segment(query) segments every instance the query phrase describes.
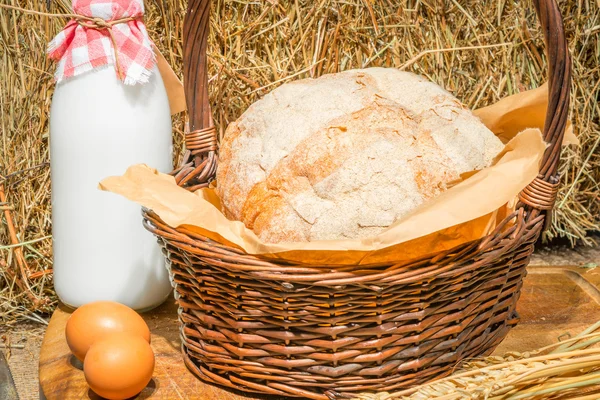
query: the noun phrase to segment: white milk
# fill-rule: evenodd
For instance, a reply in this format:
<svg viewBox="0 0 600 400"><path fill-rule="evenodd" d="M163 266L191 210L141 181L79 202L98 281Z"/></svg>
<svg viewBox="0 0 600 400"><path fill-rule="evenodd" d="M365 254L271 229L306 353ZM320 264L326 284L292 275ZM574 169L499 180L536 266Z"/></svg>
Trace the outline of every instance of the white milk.
<svg viewBox="0 0 600 400"><path fill-rule="evenodd" d="M50 151L51 159L54 272L55 289L62 302L74 308L96 300L117 301L138 310L153 308L163 302L169 295L171 288L165 262L155 237L142 227L141 207L120 196L98 190L98 183L107 176L122 175L131 164L144 163L165 173L172 170L172 129L168 99L159 71L154 67L149 83L128 86L117 80L114 66L108 66L65 80L57 85L52 100L50 116Z"/></svg>

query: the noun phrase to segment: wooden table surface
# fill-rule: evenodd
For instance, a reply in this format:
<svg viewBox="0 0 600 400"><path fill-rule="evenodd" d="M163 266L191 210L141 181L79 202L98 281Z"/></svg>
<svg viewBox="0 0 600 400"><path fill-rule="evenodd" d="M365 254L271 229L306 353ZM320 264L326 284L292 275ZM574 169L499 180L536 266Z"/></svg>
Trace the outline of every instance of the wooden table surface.
<svg viewBox="0 0 600 400"><path fill-rule="evenodd" d="M494 354L503 354L508 351L528 351L556 342L561 338L575 335L600 318L600 270L571 267L530 267L528 276L525 280L518 309L522 319L520 324L512 330ZM246 395L203 383L189 372L181 359L176 306L173 300L169 300L159 308L143 315L152 333L152 345L156 358L156 365L152 381L135 399L181 399L214 400L281 399L276 396L266 396ZM88 387L84 378L81 364L71 355L64 336L64 329L71 311L60 306L52 316L41 349L39 371L41 389L48 400L99 399Z"/></svg>

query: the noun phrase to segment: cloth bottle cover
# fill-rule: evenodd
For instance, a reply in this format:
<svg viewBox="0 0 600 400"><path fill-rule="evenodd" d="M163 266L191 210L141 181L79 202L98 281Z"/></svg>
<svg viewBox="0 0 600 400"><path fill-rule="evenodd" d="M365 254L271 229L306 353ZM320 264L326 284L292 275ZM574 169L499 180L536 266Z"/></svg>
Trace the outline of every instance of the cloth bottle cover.
<svg viewBox="0 0 600 400"><path fill-rule="evenodd" d="M57 83L71 77L77 76L97 68L113 65L118 76L127 86L148 82L156 61L151 42L143 22L144 6L142 0L72 0L73 12L79 16L69 21L65 27L50 43L48 49L48 56L59 63L54 77Z"/></svg>

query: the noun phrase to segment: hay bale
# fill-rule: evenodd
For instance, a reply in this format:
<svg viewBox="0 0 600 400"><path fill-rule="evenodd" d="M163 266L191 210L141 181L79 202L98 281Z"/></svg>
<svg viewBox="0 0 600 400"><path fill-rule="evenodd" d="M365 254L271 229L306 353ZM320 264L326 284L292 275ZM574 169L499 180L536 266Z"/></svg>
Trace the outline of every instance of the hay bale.
<svg viewBox="0 0 600 400"><path fill-rule="evenodd" d="M546 61L540 29L530 2L460 0L448 2L424 2L409 0L394 2L373 2L369 0L268 1L256 2L242 0L234 2L214 2L210 46L211 99L216 123L221 133L253 102L284 82L349 69L375 66L402 67L425 76L444 87L472 108L484 106L510 94L538 86L546 80ZM51 254L50 189L48 145L48 112L53 88L52 75L55 66L45 58L46 43L64 26L64 20L28 15L2 9L0 13L0 116L1 137L0 171L7 202L1 203L0 246L0 320L7 321L39 311L49 312L56 302L51 283ZM600 228L600 130L598 106L600 71L597 61L600 56L600 6L597 1L560 1L573 55L574 74L572 119L582 146L563 151L562 185L548 238L564 237L575 243L592 244L586 233ZM176 70L181 75L182 48L181 39L185 7L184 0L146 1L146 21L152 37ZM69 10L69 0L51 0L49 10L42 0L4 0L4 4L60 14ZM176 148L181 149L183 118L179 116L174 120ZM422 54L429 49L454 49L447 51ZM16 234L9 233L10 218ZM15 277L20 277L21 287L16 285Z"/></svg>

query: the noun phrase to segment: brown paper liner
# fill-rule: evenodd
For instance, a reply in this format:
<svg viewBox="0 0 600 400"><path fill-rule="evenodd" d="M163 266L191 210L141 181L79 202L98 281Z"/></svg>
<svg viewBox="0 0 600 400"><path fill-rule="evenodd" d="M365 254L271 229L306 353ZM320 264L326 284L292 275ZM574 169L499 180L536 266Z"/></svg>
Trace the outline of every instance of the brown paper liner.
<svg viewBox="0 0 600 400"><path fill-rule="evenodd" d="M501 140L506 143L524 129L531 128L536 128L543 130L546 115L548 99L548 84L544 83L543 85L537 88L507 97L492 105L475 110L474 114L479 117L484 124ZM562 145L579 144L578 138L574 135L572 124L568 120Z"/></svg>
<svg viewBox="0 0 600 400"><path fill-rule="evenodd" d="M240 222L228 220L220 210L220 203L213 187L192 193L177 186L173 177L158 172L144 165L131 166L123 176L107 178L101 182L100 189L119 194L152 210L168 225L206 236L216 241L268 259L319 266L372 265L404 262L449 249L461 244L484 237L492 230L512 211L518 194L537 176L545 147L540 130L543 125L547 98L547 88L540 88L506 98L495 104L475 112L489 128L508 143L489 168L465 174L448 190L397 221L376 237L362 239L270 244L263 242ZM572 143L572 137L566 141Z"/></svg>
<svg viewBox="0 0 600 400"><path fill-rule="evenodd" d="M167 94L169 102L171 115L179 113L186 109L186 103L184 89L182 82L177 76L167 61L157 47L153 44L153 48L157 61L157 67L161 75Z"/></svg>

